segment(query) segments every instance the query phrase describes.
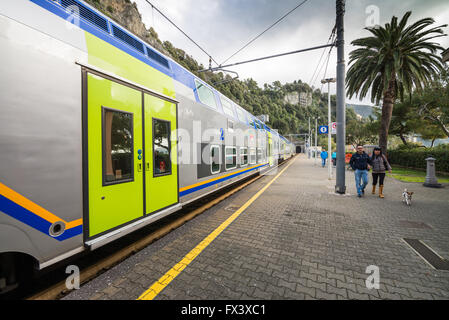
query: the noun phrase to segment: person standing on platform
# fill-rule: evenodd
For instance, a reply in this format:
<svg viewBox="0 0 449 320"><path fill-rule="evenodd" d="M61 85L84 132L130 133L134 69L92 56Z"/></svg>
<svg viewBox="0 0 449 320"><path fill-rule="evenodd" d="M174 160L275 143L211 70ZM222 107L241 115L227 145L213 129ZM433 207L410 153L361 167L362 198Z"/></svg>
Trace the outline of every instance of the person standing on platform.
<svg viewBox="0 0 449 320"><path fill-rule="evenodd" d="M326 161L328 157L328 154L326 150L324 148L320 155L322 160L322 167L324 168L326 165Z"/></svg>
<svg viewBox="0 0 449 320"><path fill-rule="evenodd" d="M365 189L369 182L368 179L368 172L371 168L371 163L372 165L371 159L368 154L364 153L364 147L358 144L357 149L357 153L353 154L350 160L350 165L355 172L355 180L357 189L358 197L361 198L365 193Z"/></svg>
<svg viewBox="0 0 449 320"><path fill-rule="evenodd" d="M383 191L384 185L384 181L386 174L386 169L392 174L392 169L385 155L384 156L380 147L375 147L373 153L371 160L373 169L372 175L373 179L373 186L372 195L376 194L376 185L379 180L379 197L384 199Z"/></svg>

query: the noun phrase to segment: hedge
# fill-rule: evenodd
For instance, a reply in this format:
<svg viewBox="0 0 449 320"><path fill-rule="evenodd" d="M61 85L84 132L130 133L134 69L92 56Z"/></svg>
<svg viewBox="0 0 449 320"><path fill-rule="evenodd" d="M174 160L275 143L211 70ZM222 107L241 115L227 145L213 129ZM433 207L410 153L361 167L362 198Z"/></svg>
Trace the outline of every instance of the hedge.
<svg viewBox="0 0 449 320"><path fill-rule="evenodd" d="M427 163L425 159L432 157L436 159L436 172L442 172L449 173L449 150L442 150L428 149L418 148L420 149L400 150L388 150L388 159L391 164L399 165L407 168L426 169L427 167Z"/></svg>

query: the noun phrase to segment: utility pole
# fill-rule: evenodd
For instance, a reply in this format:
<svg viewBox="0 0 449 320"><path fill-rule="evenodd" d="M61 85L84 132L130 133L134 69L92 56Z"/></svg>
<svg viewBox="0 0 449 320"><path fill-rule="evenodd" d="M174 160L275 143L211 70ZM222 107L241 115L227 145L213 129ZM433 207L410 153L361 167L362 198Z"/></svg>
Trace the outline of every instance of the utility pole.
<svg viewBox="0 0 449 320"><path fill-rule="evenodd" d="M334 78L328 78L330 79L325 79L320 82L323 84L328 84L328 179L332 181L332 143L331 139L332 135L331 130L332 121L331 114L331 105L330 84L335 82L338 81Z"/></svg>
<svg viewBox="0 0 449 320"><path fill-rule="evenodd" d="M308 131L308 159L312 158L311 157L311 153L310 152L312 140L311 142L311 127L310 118L309 116L308 123L309 126Z"/></svg>
<svg viewBox="0 0 449 320"><path fill-rule="evenodd" d="M337 18L336 22L337 34L337 38L336 42L337 48L337 113L337 171L335 191L340 194L346 194L345 175L345 161L346 127L346 116L345 112L346 108L345 75L344 38L344 24L345 4L345 0L336 0L336 10Z"/></svg>
<svg viewBox="0 0 449 320"><path fill-rule="evenodd" d="M316 117L318 118L315 118L315 123L316 121L315 126L315 151L314 166L316 166L317 154L317 143L318 137L317 139L318 135L318 119L320 119L320 117Z"/></svg>

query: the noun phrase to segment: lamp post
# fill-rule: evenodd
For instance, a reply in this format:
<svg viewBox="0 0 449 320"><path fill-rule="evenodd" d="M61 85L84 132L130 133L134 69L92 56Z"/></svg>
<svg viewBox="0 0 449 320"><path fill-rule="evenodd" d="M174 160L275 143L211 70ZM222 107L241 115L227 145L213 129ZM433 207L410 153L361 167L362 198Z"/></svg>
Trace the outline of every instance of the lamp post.
<svg viewBox="0 0 449 320"><path fill-rule="evenodd" d="M307 147L308 159L312 158L311 157L311 151L310 153L311 147L311 142L312 144L311 137L311 129L310 118L309 116L308 123L308 149Z"/></svg>
<svg viewBox="0 0 449 320"><path fill-rule="evenodd" d="M323 84L328 84L328 179L332 181L332 164L331 157L332 153L331 151L332 147L331 136L332 138L331 127L332 122L331 115L331 105L330 84L332 83L336 83L336 78L328 78L330 79L325 79L320 82Z"/></svg>
<svg viewBox="0 0 449 320"><path fill-rule="evenodd" d="M318 135L318 119L320 119L320 117L316 117L315 120L315 153L314 162L314 166L316 166L317 154L317 143L318 137L317 139Z"/></svg>

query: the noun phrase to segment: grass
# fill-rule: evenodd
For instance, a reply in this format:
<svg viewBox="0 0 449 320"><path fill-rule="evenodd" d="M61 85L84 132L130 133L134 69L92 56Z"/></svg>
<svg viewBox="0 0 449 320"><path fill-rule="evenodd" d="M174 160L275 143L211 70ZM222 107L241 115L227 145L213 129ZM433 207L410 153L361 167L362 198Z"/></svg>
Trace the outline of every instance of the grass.
<svg viewBox="0 0 449 320"><path fill-rule="evenodd" d="M424 183L426 178L426 172L405 168L395 167L393 164L393 173L391 174L387 173L387 176L405 182ZM449 183L449 177L447 176L439 176L437 175L438 182L441 183Z"/></svg>

